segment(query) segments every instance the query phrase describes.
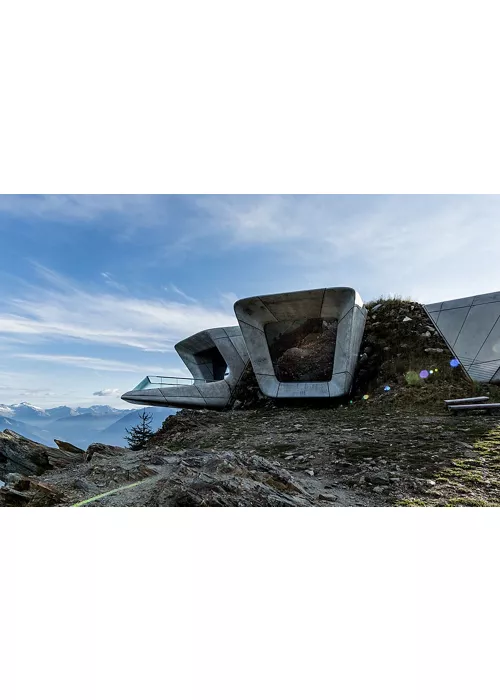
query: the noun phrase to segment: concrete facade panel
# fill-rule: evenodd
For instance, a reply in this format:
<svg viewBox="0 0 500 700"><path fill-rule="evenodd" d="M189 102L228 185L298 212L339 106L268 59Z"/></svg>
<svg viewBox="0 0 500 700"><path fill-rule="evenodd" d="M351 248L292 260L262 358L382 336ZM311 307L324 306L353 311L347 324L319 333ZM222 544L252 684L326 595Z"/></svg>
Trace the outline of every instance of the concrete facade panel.
<svg viewBox="0 0 500 700"><path fill-rule="evenodd" d="M473 306L467 316L467 320L453 345L456 355L466 358L474 360L482 345L486 339L490 331L495 324L500 314L500 302Z"/></svg>
<svg viewBox="0 0 500 700"><path fill-rule="evenodd" d="M454 345L456 341L471 307L467 307L451 308L447 310L442 310L437 319L436 323L441 333L447 340L450 345Z"/></svg>
<svg viewBox="0 0 500 700"><path fill-rule="evenodd" d="M323 288L316 290L310 290L273 295L266 297L260 297L266 306L276 318L279 321L285 321L290 319L311 318L320 318L322 304L325 291Z"/></svg>
<svg viewBox="0 0 500 700"><path fill-rule="evenodd" d="M281 382L278 389L277 398L330 398L329 387L328 382L308 382L298 383L298 386L294 383Z"/></svg>
<svg viewBox="0 0 500 700"><path fill-rule="evenodd" d="M500 292L491 293L480 295L474 297L473 305L476 305L485 303L500 302Z"/></svg>
<svg viewBox="0 0 500 700"><path fill-rule="evenodd" d="M500 319L497 319L497 321L490 332L475 359L475 363L490 362L499 359L500 361Z"/></svg>
<svg viewBox="0 0 500 700"><path fill-rule="evenodd" d="M274 375L270 376L271 375L256 374L256 378L259 385L260 390L264 395L272 398L276 398L278 393L279 386L280 384Z"/></svg>
<svg viewBox="0 0 500 700"><path fill-rule="evenodd" d="M474 300L474 297L466 297L468 298L463 298L447 301L441 303L441 311L462 307L471 306Z"/></svg>
<svg viewBox="0 0 500 700"><path fill-rule="evenodd" d="M352 385L352 381L353 377L347 372L342 372L344 373L335 374L332 379L329 385L330 395L332 397L339 397L348 394Z"/></svg>
<svg viewBox="0 0 500 700"><path fill-rule="evenodd" d="M500 364L500 292L441 302L442 311L436 316L435 309L439 304L426 305L425 308L436 327L471 379L483 382L492 382L498 374L498 368Z"/></svg>
<svg viewBox="0 0 500 700"><path fill-rule="evenodd" d="M242 321L240 324L244 339L252 364L255 374L274 375L274 370L266 340L264 331Z"/></svg>
<svg viewBox="0 0 500 700"><path fill-rule="evenodd" d="M199 386L199 394L205 398L225 398L226 401L230 399L231 389L227 381L223 380L222 381L212 382L207 383Z"/></svg>
<svg viewBox="0 0 500 700"><path fill-rule="evenodd" d="M238 307L238 311L237 318L241 326L242 321L250 325L252 325L262 329L265 324L268 323L276 322L277 320L270 311L263 303L259 297L251 297L236 302L234 308Z"/></svg>
<svg viewBox="0 0 500 700"><path fill-rule="evenodd" d="M425 305L425 308L429 314L430 313L439 312L441 309L443 302L438 302L440 303L436 303Z"/></svg>

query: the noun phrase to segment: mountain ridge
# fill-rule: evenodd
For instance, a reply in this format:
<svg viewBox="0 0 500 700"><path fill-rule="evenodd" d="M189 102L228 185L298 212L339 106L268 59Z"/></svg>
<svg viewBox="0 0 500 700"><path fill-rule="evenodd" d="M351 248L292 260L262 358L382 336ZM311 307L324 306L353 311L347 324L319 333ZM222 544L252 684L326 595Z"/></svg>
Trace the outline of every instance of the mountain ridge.
<svg viewBox="0 0 500 700"><path fill-rule="evenodd" d="M66 406L60 406L44 409L25 402L6 405L0 402L0 432L7 429L51 447L55 439L70 442L84 449L93 442L103 441L104 436L108 443L117 446L126 446L125 429L139 423L139 414L144 410L153 415L153 429L158 429L166 417L177 411L173 409L155 407L135 409L120 409L105 405L73 408Z"/></svg>

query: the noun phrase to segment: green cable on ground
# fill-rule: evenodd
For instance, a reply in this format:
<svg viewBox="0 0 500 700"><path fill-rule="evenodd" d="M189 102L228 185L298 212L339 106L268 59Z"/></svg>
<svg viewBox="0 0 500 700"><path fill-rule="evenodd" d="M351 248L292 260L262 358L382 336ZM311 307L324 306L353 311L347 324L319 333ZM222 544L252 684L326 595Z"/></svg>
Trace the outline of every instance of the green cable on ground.
<svg viewBox="0 0 500 700"><path fill-rule="evenodd" d="M144 483L147 479L136 482L132 483L98 495L75 504L71 507L79 507L91 502L98 500L106 496L114 494L123 490L128 489L140 484Z"/></svg>

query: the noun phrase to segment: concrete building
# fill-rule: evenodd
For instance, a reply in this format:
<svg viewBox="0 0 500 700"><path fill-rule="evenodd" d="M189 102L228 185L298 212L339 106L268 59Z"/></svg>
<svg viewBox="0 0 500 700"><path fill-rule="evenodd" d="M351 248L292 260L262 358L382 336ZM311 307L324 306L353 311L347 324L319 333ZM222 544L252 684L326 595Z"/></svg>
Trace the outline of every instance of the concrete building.
<svg viewBox="0 0 500 700"><path fill-rule="evenodd" d="M340 287L336 288L325 288L242 299L235 303L234 308L259 386L264 395L275 398L325 398L336 397L349 393L357 361L367 313L359 294L352 288ZM328 339L325 344L321 338L324 333ZM286 343L286 335L295 341ZM285 336L285 342L279 343Z"/></svg>
<svg viewBox="0 0 500 700"><path fill-rule="evenodd" d="M331 398L348 394L351 388L363 336L367 312L358 293L352 288L336 287L251 297L237 301L233 307L239 326L204 330L178 343L175 348L192 376L183 378L147 377L133 390L123 395L122 400L141 405L198 408L223 409L230 403L245 369L250 361L262 394L274 398ZM500 382L500 292L430 304L424 307L431 321L471 379L483 382Z"/></svg>
<svg viewBox="0 0 500 700"><path fill-rule="evenodd" d="M193 377L180 378L164 377L147 377L133 390L124 394L121 398L127 402L149 406L165 406L179 408L205 408L222 409L227 405L249 360L248 353L239 326L204 330L178 343L174 347Z"/></svg>
<svg viewBox="0 0 500 700"><path fill-rule="evenodd" d="M223 409L231 400L244 371L250 361L263 395L277 398L325 398L341 396L350 392L364 329L367 312L359 295L354 289L341 287L309 290L244 299L236 302L234 309L240 326L210 329L200 332L178 343L175 348L192 376L183 378L147 377L133 390L124 394L121 399L138 405Z"/></svg>
<svg viewBox="0 0 500 700"><path fill-rule="evenodd" d="M444 339L453 354L460 362L471 379L480 382L500 382L500 292L475 296L430 304L424 307L435 327Z"/></svg>

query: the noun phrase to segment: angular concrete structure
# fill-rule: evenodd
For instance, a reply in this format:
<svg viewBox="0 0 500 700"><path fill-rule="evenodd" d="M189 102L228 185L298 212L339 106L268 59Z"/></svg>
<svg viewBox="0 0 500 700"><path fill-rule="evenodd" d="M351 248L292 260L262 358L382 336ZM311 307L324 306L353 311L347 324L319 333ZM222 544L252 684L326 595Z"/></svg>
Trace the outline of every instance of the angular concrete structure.
<svg viewBox="0 0 500 700"><path fill-rule="evenodd" d="M128 402L141 405L162 406L180 408L207 408L222 409L228 404L237 385L249 361L248 353L239 326L216 328L202 331L178 343L175 348L182 360L191 373L193 378L148 377L133 390L124 394L121 398Z"/></svg>
<svg viewBox="0 0 500 700"><path fill-rule="evenodd" d="M450 350L459 361L471 379L480 382L500 382L500 292L486 294L426 305L425 309L434 326L446 342Z"/></svg>
<svg viewBox="0 0 500 700"><path fill-rule="evenodd" d="M359 295L353 288L337 287L252 297L237 301L234 308L259 386L264 395L274 398L329 398L349 394L362 340L367 312Z"/></svg>

